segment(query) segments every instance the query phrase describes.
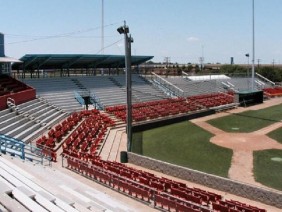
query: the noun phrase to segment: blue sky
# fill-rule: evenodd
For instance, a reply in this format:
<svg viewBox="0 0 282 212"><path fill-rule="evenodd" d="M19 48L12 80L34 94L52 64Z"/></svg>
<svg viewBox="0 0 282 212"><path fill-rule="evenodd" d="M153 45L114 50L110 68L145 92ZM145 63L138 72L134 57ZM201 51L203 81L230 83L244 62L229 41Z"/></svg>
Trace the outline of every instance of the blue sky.
<svg viewBox="0 0 282 212"><path fill-rule="evenodd" d="M203 53L206 63L230 63L230 57L234 57L234 63L247 63L246 53L252 53L252 0L126 0L104 0L105 45L104 54L124 54L123 38L116 30L126 20L133 38L132 55L152 55L155 62L163 62L165 57L170 57L171 62L186 63L198 63ZM101 54L101 0L0 0L0 32L5 33L5 51L7 56L19 58L25 54L40 53L70 53ZM255 23L256 63L259 58L262 63L269 64L273 62L282 64L282 0L255 0Z"/></svg>

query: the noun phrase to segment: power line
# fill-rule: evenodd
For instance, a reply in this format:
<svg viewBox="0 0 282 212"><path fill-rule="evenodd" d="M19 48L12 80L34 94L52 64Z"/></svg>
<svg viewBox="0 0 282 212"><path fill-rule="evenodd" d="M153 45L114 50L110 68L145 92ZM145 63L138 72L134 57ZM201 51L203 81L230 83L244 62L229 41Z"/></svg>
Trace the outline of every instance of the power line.
<svg viewBox="0 0 282 212"><path fill-rule="evenodd" d="M119 40L113 43L108 45L109 46L106 46L102 49L97 52L96 54L98 54L103 51L103 50L112 46L118 43L124 39L119 39Z"/></svg>
<svg viewBox="0 0 282 212"><path fill-rule="evenodd" d="M5 35L12 36L21 37L19 36L28 37L34 37L36 38L25 40L19 41L7 43L10 45L10 44L14 44L30 42L41 40L50 39L66 37L71 37L73 35L79 34L92 31L97 30L101 28L99 25L98 27L86 29L84 30L79 30L66 33L59 34L55 35L37 36L27 35L23 35L7 34ZM104 27L108 27L113 26L120 23L121 22L118 22L110 24L104 26Z"/></svg>

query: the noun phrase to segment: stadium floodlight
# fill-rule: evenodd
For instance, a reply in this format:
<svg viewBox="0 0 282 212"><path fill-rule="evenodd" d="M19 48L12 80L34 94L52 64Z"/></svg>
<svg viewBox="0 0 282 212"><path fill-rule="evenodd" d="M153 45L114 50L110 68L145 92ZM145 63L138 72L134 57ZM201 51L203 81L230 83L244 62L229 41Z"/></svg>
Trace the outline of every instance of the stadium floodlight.
<svg viewBox="0 0 282 212"><path fill-rule="evenodd" d="M248 52L247 54L244 55L247 57L247 77L249 77L249 56L250 56Z"/></svg>
<svg viewBox="0 0 282 212"><path fill-rule="evenodd" d="M120 27L116 30L121 34L125 34L129 33L129 29L128 26L125 25Z"/></svg>
<svg viewBox="0 0 282 212"><path fill-rule="evenodd" d="M131 79L131 44L133 41L133 39L130 34L128 37L129 29L129 28L130 27L126 26L126 22L124 20L124 25L116 29L120 34L124 34L125 50L125 61L126 77L126 81L127 101L127 114L126 118L127 126L126 132L127 130L127 151L130 152L131 152L132 136L132 103L131 96L132 98Z"/></svg>

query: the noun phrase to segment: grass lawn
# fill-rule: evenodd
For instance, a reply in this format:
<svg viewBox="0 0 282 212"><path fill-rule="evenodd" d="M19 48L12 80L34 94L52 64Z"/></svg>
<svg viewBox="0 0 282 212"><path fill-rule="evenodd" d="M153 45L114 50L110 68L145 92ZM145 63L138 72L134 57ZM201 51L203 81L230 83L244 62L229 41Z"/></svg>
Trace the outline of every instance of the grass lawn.
<svg viewBox="0 0 282 212"><path fill-rule="evenodd" d="M270 150L258 151L254 152L254 174L256 181L260 182L260 183L265 185L282 191L282 150L278 150L272 149Z"/></svg>
<svg viewBox="0 0 282 212"><path fill-rule="evenodd" d="M273 139L282 144L282 128L279 128L267 134L269 137Z"/></svg>
<svg viewBox="0 0 282 212"><path fill-rule="evenodd" d="M211 120L207 122L214 126L227 132L252 132L260 129L270 125L281 120L282 120L282 104L274 106L265 109L257 110L252 110L237 114L232 114L228 116L223 117Z"/></svg>
<svg viewBox="0 0 282 212"><path fill-rule="evenodd" d="M160 160L186 167L224 177L228 177L228 172L231 162L232 150L217 146L209 142L210 139L213 135L188 121L178 123L133 134L133 150L140 154Z"/></svg>

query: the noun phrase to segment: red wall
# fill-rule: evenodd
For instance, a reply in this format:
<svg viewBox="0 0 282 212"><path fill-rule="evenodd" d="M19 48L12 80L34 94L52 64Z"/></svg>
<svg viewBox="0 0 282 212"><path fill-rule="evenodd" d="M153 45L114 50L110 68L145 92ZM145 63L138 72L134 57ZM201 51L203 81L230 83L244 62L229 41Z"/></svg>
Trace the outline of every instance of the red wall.
<svg viewBox="0 0 282 212"><path fill-rule="evenodd" d="M10 94L6 95L0 97L0 110L6 109L7 107L7 98L9 98L9 97L15 100L16 105L21 104L28 101L35 99L36 95L36 93L35 89L31 88L29 88L29 89L15 93Z"/></svg>
<svg viewBox="0 0 282 212"><path fill-rule="evenodd" d="M27 86L27 88L25 90L14 93L11 93L6 95L0 96L0 110L6 109L7 107L7 98L9 98L9 97L15 100L16 105L21 104L34 99L36 98L36 90L34 88ZM16 81L18 80L14 79L12 79Z"/></svg>

